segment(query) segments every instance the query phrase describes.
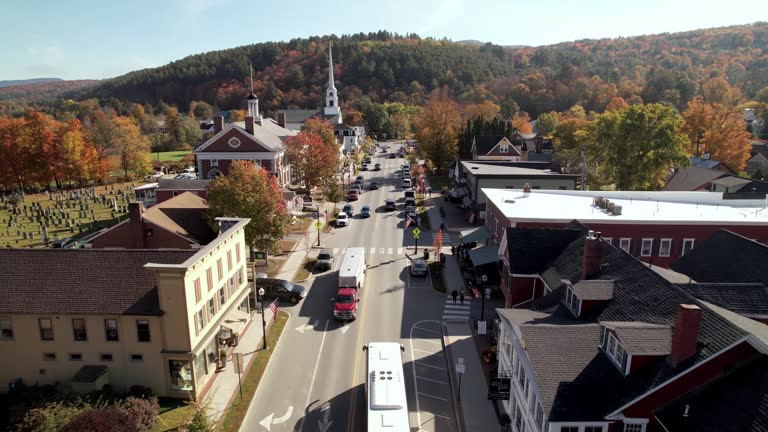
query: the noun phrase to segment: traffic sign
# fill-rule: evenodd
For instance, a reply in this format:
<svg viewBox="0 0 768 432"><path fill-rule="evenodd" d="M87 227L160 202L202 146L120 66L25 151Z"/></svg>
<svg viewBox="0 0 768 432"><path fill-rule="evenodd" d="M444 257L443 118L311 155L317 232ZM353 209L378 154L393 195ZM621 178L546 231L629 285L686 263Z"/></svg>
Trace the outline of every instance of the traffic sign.
<svg viewBox="0 0 768 432"><path fill-rule="evenodd" d="M460 374L464 374L466 369L466 365L464 363L464 358L462 357L458 357L457 360L456 369L456 373Z"/></svg>
<svg viewBox="0 0 768 432"><path fill-rule="evenodd" d="M417 227L412 230L412 235L413 233L414 238L418 239L420 235L421 232L419 228Z"/></svg>
<svg viewBox="0 0 768 432"><path fill-rule="evenodd" d="M321 222L318 220L315 224L316 227L318 231L322 228L322 222Z"/></svg>

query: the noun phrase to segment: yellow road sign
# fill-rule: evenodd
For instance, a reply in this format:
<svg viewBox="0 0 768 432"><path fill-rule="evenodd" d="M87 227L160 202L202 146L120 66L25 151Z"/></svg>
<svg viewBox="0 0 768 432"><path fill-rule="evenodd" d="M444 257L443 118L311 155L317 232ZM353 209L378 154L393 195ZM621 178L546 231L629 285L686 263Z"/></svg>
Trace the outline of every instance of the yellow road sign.
<svg viewBox="0 0 768 432"><path fill-rule="evenodd" d="M414 228L412 231L414 238L419 238L419 236L421 232L419 228Z"/></svg>
<svg viewBox="0 0 768 432"><path fill-rule="evenodd" d="M322 222L321 222L318 220L315 224L315 225L318 231L319 230L322 228Z"/></svg>

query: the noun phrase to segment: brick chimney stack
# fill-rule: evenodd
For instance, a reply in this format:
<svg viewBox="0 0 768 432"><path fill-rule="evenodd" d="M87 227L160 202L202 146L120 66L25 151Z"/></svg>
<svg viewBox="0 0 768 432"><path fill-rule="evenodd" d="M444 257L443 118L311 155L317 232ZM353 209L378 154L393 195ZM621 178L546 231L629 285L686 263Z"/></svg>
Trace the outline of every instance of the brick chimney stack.
<svg viewBox="0 0 768 432"><path fill-rule="evenodd" d="M218 133L222 131L223 129L224 124L224 120L223 116L218 115L213 117L214 125L214 133Z"/></svg>
<svg viewBox="0 0 768 432"><path fill-rule="evenodd" d="M531 187L530 184L526 183L525 183L523 188L523 192L525 196L530 195L531 191Z"/></svg>
<svg viewBox="0 0 768 432"><path fill-rule="evenodd" d="M144 230L142 216L144 212L143 204L139 202L129 202L129 227L130 243L133 248L144 248Z"/></svg>
<svg viewBox="0 0 768 432"><path fill-rule="evenodd" d="M590 230L587 235L584 245L581 276L581 280L585 280L590 276L600 271L602 262L602 244L600 238L601 234Z"/></svg>
<svg viewBox="0 0 768 432"><path fill-rule="evenodd" d="M284 113L278 113L277 116L277 122L281 127L286 128L286 114Z"/></svg>
<svg viewBox="0 0 768 432"><path fill-rule="evenodd" d="M701 316L701 310L697 305L689 304L680 304L678 308L676 317L673 329L670 361L673 365L677 365L689 359L697 353L697 340L699 332Z"/></svg>
<svg viewBox="0 0 768 432"><path fill-rule="evenodd" d="M255 121L254 117L253 117L247 116L249 117L245 117L245 128L248 133L252 135L254 135L255 125Z"/></svg>

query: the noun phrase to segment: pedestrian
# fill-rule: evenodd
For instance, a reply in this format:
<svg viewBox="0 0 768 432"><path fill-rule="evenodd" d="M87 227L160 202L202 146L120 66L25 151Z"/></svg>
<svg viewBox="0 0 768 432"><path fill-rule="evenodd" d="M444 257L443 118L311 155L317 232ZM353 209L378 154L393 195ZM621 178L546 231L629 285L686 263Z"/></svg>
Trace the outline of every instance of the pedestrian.
<svg viewBox="0 0 768 432"><path fill-rule="evenodd" d="M457 300L458 293L456 289L454 289L451 294L453 299L453 303L456 304Z"/></svg>
<svg viewBox="0 0 768 432"><path fill-rule="evenodd" d="M465 296L465 292L463 287L462 287L459 294L460 302L463 306Z"/></svg>
<svg viewBox="0 0 768 432"><path fill-rule="evenodd" d="M454 257L456 254L456 246L452 245L451 248L451 253Z"/></svg>

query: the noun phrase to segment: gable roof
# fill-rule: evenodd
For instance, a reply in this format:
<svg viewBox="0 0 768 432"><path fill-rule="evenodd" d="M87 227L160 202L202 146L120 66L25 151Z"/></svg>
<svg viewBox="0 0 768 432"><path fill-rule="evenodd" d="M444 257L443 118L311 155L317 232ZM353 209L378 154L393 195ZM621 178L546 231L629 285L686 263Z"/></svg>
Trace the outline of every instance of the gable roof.
<svg viewBox="0 0 768 432"><path fill-rule="evenodd" d="M721 229L708 239L697 245L689 252L672 264L671 268L676 271L687 275L698 282L724 282L757 283L768 284L768 246L759 243L727 230Z"/></svg>
<svg viewBox="0 0 768 432"><path fill-rule="evenodd" d="M721 161L711 159L707 159L695 157L689 157L689 159L691 166L695 166L703 168L712 169L716 168L722 165Z"/></svg>
<svg viewBox="0 0 768 432"><path fill-rule="evenodd" d="M181 264L198 251L191 250L64 249L0 249L0 313L15 314L89 314L160 315L155 273L144 268L146 263Z"/></svg>
<svg viewBox="0 0 768 432"><path fill-rule="evenodd" d="M174 191L183 190L187 191L196 190L206 190L209 182L209 180L193 179L159 179L158 184L157 191Z"/></svg>
<svg viewBox="0 0 768 432"><path fill-rule="evenodd" d="M730 174L719 170L692 165L685 168L680 169L673 175L662 189L664 191L692 191L701 189L714 180L727 176Z"/></svg>
<svg viewBox="0 0 768 432"><path fill-rule="evenodd" d="M228 123L220 132L215 134L194 150L195 153L200 153L204 151L213 144L217 142L230 131L234 129L238 132L239 137L244 138L262 147L266 150L272 152L280 152L284 150L283 138L297 134L297 132L281 127L271 119L263 119L261 125L257 123L254 124L254 133L250 134L245 129L245 122Z"/></svg>
<svg viewBox="0 0 768 432"><path fill-rule="evenodd" d="M144 222L153 224L168 231L186 238L193 242L200 244L206 244L216 238L216 234L207 222L206 215L208 208L207 201L190 192L185 192L162 202L146 210L143 215Z"/></svg>
<svg viewBox="0 0 768 432"><path fill-rule="evenodd" d="M585 238L581 236L567 246L550 267L540 274L549 290L548 294L534 301L530 308L536 311L568 318L575 321L601 322L640 322L672 327L679 304L696 304L702 309L698 339L700 349L693 357L679 365L673 367L661 356L625 377L612 364L604 354L598 352L597 343L593 344L594 360L586 361L587 356L579 355L579 364L571 366L582 368L578 380L571 382L556 369L547 369L547 364L533 366L553 375L546 379L561 379L565 392L554 395L550 421L586 420L590 414L592 420L601 419L612 411L738 341L747 337L747 333L657 274L645 264L618 248L602 242L602 268L593 278L615 280L614 298L597 308L591 309L576 320L562 303L564 296L563 280L574 282L579 279ZM570 349L581 349L576 341L558 340L565 345L559 348L566 352ZM600 396L593 398L595 388L600 388ZM553 343L547 343L546 348L553 349Z"/></svg>
<svg viewBox="0 0 768 432"><path fill-rule="evenodd" d="M314 117L323 115L323 110L316 109L312 110L288 109L280 109L277 114L285 114L286 123L303 123L308 119Z"/></svg>
<svg viewBox="0 0 768 432"><path fill-rule="evenodd" d="M735 176L725 176L727 177L722 177L718 179L711 181L712 184L716 184L725 187L733 187L742 186L746 184L753 182L751 179L747 179Z"/></svg>
<svg viewBox="0 0 768 432"><path fill-rule="evenodd" d="M768 356L760 355L750 361L711 383L683 396L679 399L656 411L656 417L666 430L674 431L721 432L735 432L748 431L763 432L768 431Z"/></svg>
<svg viewBox="0 0 768 432"><path fill-rule="evenodd" d="M472 150L478 155L487 155L499 142L505 138L504 135L476 135L473 139Z"/></svg>
<svg viewBox="0 0 768 432"><path fill-rule="evenodd" d="M648 355L667 355L671 352L672 340L672 326L668 325L651 324L642 322L617 322L603 321L601 323L615 332L623 347L629 354Z"/></svg>
<svg viewBox="0 0 768 432"><path fill-rule="evenodd" d="M742 315L754 317L758 316L768 318L768 287L760 283L693 283L689 284L680 285L681 288L697 299L711 303Z"/></svg>

